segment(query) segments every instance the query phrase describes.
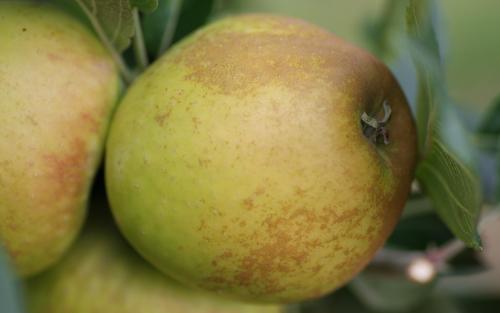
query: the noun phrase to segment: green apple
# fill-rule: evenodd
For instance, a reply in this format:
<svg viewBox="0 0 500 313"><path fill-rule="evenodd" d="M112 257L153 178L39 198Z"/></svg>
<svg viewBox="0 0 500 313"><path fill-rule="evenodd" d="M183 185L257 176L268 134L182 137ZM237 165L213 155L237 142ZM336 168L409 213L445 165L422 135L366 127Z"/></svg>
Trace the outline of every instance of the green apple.
<svg viewBox="0 0 500 313"><path fill-rule="evenodd" d="M70 17L44 4L18 1L0 1L0 8L0 222L0 243L6 247L19 274L25 276L40 272L58 260L73 240L79 230L85 215L85 206L90 184L101 156L105 134L119 88L119 78L113 62L99 42L88 29Z"/></svg>
<svg viewBox="0 0 500 313"><path fill-rule="evenodd" d="M291 302L321 296L342 285L359 272L382 245L395 225L409 193L416 160L416 137L414 123L406 100L398 84L385 65L369 54L322 29L299 20L268 15L246 15L221 20L200 30L177 45L139 77L128 91L113 120L107 145L106 178L113 213L124 235L145 258L165 273L184 283L250 301Z"/></svg>
<svg viewBox="0 0 500 313"><path fill-rule="evenodd" d="M195 313L278 313L282 311L280 306L265 306L245 304L218 298L201 291L192 290L182 286L160 273L134 252L119 235L111 224L100 221L94 221L84 230L81 237L58 264L44 273L28 280L26 284L28 313Z"/></svg>

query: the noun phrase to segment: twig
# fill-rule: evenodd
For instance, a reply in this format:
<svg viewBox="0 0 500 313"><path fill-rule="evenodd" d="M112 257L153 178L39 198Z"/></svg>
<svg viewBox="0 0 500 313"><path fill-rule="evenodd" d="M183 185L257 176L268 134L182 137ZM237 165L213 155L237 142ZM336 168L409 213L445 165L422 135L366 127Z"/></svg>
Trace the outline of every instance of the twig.
<svg viewBox="0 0 500 313"><path fill-rule="evenodd" d="M81 8L91 23L94 29L101 41L105 46L111 55L114 61L118 67L125 81L129 84L133 79L133 75L121 56L117 51L104 32L99 23L95 17L82 2L81 0L76 0L77 3Z"/></svg>
<svg viewBox="0 0 500 313"><path fill-rule="evenodd" d="M430 249L427 253L427 258L434 264L439 268L445 265L448 261L452 259L462 252L466 247L464 243L460 240L455 238L451 240L447 243L439 248Z"/></svg>
<svg viewBox="0 0 500 313"><path fill-rule="evenodd" d="M387 271L393 273L407 273L411 265L420 260L427 262L429 266L432 266L436 273L446 270L447 263L458 255L468 247L460 240L455 238L441 246L430 248L426 251L412 251L395 249L386 247L381 249L372 260L370 264L369 270L381 271ZM478 228L481 233L484 229L485 225L496 220L499 216L498 208L491 208L482 215Z"/></svg>
<svg viewBox="0 0 500 313"><path fill-rule="evenodd" d="M182 5L182 0L172 0L170 2L169 15L167 23L162 37L157 55L157 57L161 56L169 47L172 42L175 32Z"/></svg>
<svg viewBox="0 0 500 313"><path fill-rule="evenodd" d="M142 29L140 21L139 12L137 8L133 8L133 16L135 32L134 41L134 52L138 62L139 68L140 66L141 71L145 69L149 65L148 57L146 51Z"/></svg>

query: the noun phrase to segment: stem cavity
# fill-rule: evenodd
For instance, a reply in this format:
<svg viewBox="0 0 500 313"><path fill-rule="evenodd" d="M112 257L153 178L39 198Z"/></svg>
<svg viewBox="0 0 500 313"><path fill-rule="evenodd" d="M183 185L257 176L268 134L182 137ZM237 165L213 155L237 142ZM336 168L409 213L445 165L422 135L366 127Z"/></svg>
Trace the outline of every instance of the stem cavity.
<svg viewBox="0 0 500 313"><path fill-rule="evenodd" d="M361 118L362 129L363 133L371 142L375 144L382 143L386 145L390 144L388 131L386 127L387 123L388 123L392 113L392 109L385 100L383 103L384 116L381 120L377 120L377 118L369 115L365 112L362 113Z"/></svg>

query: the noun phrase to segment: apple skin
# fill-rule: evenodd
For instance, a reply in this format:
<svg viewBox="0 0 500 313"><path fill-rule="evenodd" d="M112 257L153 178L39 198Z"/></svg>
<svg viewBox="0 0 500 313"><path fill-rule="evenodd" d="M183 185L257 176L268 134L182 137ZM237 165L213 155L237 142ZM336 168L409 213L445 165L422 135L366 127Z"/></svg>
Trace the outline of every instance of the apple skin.
<svg viewBox="0 0 500 313"><path fill-rule="evenodd" d="M28 276L40 272L58 260L71 243L79 231L85 215L85 209L89 188L102 154L104 139L120 86L118 73L111 58L91 32L77 21L47 5L16 1L0 1L0 8L0 128L0 243L5 246L19 275Z"/></svg>
<svg viewBox="0 0 500 313"><path fill-rule="evenodd" d="M174 47L137 79L124 98L113 121L107 143L106 170L107 187L114 216L124 235L143 256L165 273L184 283L251 301L270 302L294 302L321 296L344 284L365 266L393 229L408 196L416 162L416 135L414 123L406 100L398 84L385 65L366 52L313 25L291 18L256 14L223 19L198 31ZM381 114L384 100L393 110L387 127L390 144L374 144L363 135L360 119L363 111L370 115Z"/></svg>
<svg viewBox="0 0 500 313"><path fill-rule="evenodd" d="M214 297L202 291L188 289L162 274L139 256L121 237L113 225L101 217L87 225L82 235L58 264L46 272L27 280L26 287L28 313L170 313L282 313L282 307L275 305L262 306L236 302Z"/></svg>

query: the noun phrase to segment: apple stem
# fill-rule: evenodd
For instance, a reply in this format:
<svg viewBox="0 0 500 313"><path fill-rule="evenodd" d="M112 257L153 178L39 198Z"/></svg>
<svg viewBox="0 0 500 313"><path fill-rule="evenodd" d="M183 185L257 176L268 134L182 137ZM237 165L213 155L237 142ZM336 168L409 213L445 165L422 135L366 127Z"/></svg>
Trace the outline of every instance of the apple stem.
<svg viewBox="0 0 500 313"><path fill-rule="evenodd" d="M362 127L363 133L369 140L375 144L380 143L380 138L385 145L389 144L389 136L387 128L385 127L391 117L392 111L391 107L388 104L386 100L383 103L384 116L381 120L377 120L377 118L369 115L365 112L362 113L361 118Z"/></svg>

